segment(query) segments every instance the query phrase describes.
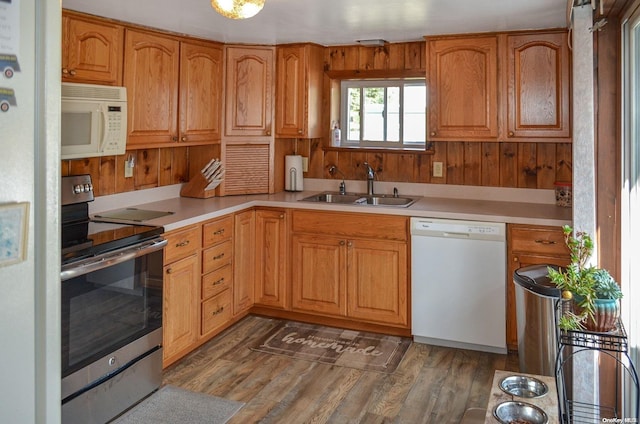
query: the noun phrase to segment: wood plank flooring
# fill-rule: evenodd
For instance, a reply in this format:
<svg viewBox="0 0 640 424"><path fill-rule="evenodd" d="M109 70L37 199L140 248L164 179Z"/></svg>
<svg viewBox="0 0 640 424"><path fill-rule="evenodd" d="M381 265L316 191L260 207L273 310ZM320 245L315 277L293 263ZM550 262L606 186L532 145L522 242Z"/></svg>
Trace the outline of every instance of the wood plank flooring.
<svg viewBox="0 0 640 424"><path fill-rule="evenodd" d="M275 326L279 320L255 316L248 316L164 372L163 383L247 403L231 420L229 424L263 423L459 423L466 409L472 407L486 408L495 369L518 372L517 355L502 355L412 343L395 373L386 374L312 362L252 351L248 348L259 338Z"/></svg>

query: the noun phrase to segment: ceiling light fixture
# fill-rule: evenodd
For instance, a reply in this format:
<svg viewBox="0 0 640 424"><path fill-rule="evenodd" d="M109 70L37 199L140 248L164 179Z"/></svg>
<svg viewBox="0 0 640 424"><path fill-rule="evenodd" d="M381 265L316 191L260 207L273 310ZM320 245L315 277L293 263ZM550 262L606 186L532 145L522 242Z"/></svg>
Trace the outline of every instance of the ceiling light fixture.
<svg viewBox="0 0 640 424"><path fill-rule="evenodd" d="M254 16L263 9L265 0L211 0L211 6L220 14L225 17L232 19L246 19Z"/></svg>

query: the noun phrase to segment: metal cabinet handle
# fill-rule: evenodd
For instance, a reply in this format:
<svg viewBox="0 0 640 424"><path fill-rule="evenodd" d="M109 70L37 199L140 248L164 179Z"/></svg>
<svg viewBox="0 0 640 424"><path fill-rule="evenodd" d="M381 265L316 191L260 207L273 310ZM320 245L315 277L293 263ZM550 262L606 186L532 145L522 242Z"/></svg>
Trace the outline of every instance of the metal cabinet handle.
<svg viewBox="0 0 640 424"><path fill-rule="evenodd" d="M182 242L176 244L175 247L180 248L178 247L183 247L187 246L190 242L189 240L186 240Z"/></svg>
<svg viewBox="0 0 640 424"><path fill-rule="evenodd" d="M172 268L168 268L166 271L167 274L171 274L173 272Z"/></svg>
<svg viewBox="0 0 640 424"><path fill-rule="evenodd" d="M518 257L514 257L513 260L514 262L518 262L519 260L519 258Z"/></svg>
<svg viewBox="0 0 640 424"><path fill-rule="evenodd" d="M62 68L62 74L65 75L69 74L69 70L66 68Z"/></svg>
<svg viewBox="0 0 640 424"><path fill-rule="evenodd" d="M509 131L508 134L509 137L513 137L514 136L514 132L513 131Z"/></svg>
<svg viewBox="0 0 640 424"><path fill-rule="evenodd" d="M225 231L224 228L218 230L213 232L213 235L220 235L224 234Z"/></svg>
<svg viewBox="0 0 640 424"><path fill-rule="evenodd" d="M178 137L176 136L172 136L171 139L171 141L176 142L178 141Z"/></svg>
<svg viewBox="0 0 640 424"><path fill-rule="evenodd" d="M298 129L298 134L303 134L303 130L302 129Z"/></svg>
<svg viewBox="0 0 640 424"><path fill-rule="evenodd" d="M181 139L182 142L186 142L187 141L187 137L186 136L182 136Z"/></svg>
<svg viewBox="0 0 640 424"><path fill-rule="evenodd" d="M213 260L218 260L223 258L225 254L223 253L220 254L213 257Z"/></svg>
<svg viewBox="0 0 640 424"><path fill-rule="evenodd" d="M224 306L220 306L218 309L212 312L212 316L214 316L218 315L224 311Z"/></svg>
<svg viewBox="0 0 640 424"><path fill-rule="evenodd" d="M212 286L216 286L222 284L224 282L225 278L223 277L221 278L216 281L212 283Z"/></svg>
<svg viewBox="0 0 640 424"><path fill-rule="evenodd" d="M540 240L535 240L535 243L546 245L553 245L557 243L554 241L548 240L544 240L538 239Z"/></svg>
<svg viewBox="0 0 640 424"><path fill-rule="evenodd" d="M343 240L342 239L339 243L340 246L344 246L345 245L345 241Z"/></svg>
<svg viewBox="0 0 640 424"><path fill-rule="evenodd" d="M347 244L348 247L352 247L353 246L353 242L349 241Z"/></svg>
<svg viewBox="0 0 640 424"><path fill-rule="evenodd" d="M69 71L69 73L71 76L75 76L77 72L75 71L77 70L73 70L73 69Z"/></svg>
<svg viewBox="0 0 640 424"><path fill-rule="evenodd" d="M432 131L430 134L430 136L436 136L437 134L437 132L436 131Z"/></svg>
<svg viewBox="0 0 640 424"><path fill-rule="evenodd" d="M279 217L279 219L284 219L284 214L281 214Z"/></svg>

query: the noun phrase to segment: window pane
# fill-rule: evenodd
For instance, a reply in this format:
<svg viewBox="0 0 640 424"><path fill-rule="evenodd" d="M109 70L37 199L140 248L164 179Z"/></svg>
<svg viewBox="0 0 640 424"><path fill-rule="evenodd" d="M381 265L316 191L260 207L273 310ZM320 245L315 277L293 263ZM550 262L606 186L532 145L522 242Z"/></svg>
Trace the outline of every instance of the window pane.
<svg viewBox="0 0 640 424"><path fill-rule="evenodd" d="M363 131L363 139L371 141L384 141L384 104L385 100L384 95L384 88L381 87L363 88L364 97Z"/></svg>
<svg viewBox="0 0 640 424"><path fill-rule="evenodd" d="M426 110L426 85L406 85L404 88L404 106L403 139L405 143L416 142L424 143L426 140L426 120L425 116Z"/></svg>
<svg viewBox="0 0 640 424"><path fill-rule="evenodd" d="M342 129L347 131L347 140L360 141L360 106L361 102L360 95L361 90L358 88L348 88L348 100L349 106L347 128Z"/></svg>
<svg viewBox="0 0 640 424"><path fill-rule="evenodd" d="M400 140L400 87L387 87L387 132L386 141L399 142Z"/></svg>

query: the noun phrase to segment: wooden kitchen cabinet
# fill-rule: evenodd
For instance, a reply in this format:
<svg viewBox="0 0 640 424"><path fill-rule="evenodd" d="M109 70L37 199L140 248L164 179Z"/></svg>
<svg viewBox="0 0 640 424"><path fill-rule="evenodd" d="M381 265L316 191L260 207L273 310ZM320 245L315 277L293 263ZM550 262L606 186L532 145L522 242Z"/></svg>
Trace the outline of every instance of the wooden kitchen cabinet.
<svg viewBox="0 0 640 424"><path fill-rule="evenodd" d="M256 229L255 244L255 304L263 306L281 309L289 309L287 283L288 245L287 240L287 210L258 208L255 212Z"/></svg>
<svg viewBox="0 0 640 424"><path fill-rule="evenodd" d="M277 70L276 97L276 136L286 138L318 138L322 136L321 119L322 103L323 69L324 47L313 44L277 45L276 53L277 57L276 64Z"/></svg>
<svg viewBox="0 0 640 424"><path fill-rule="evenodd" d="M311 313L345 317L356 320L408 328L408 254L407 217L300 211L293 211L292 223L292 310Z"/></svg>
<svg viewBox="0 0 640 424"><path fill-rule="evenodd" d="M275 81L274 47L266 46L225 46L226 56L226 101L225 136L232 136L273 138L273 108Z"/></svg>
<svg viewBox="0 0 640 424"><path fill-rule="evenodd" d="M548 138L552 141L566 141L570 136L570 57L566 30L556 32L507 35L507 91L508 95L506 113L506 139L511 141L515 139Z"/></svg>
<svg viewBox="0 0 640 424"><path fill-rule="evenodd" d="M508 224L507 240L508 246L508 270L506 283L507 287L507 313L506 322L507 346L509 350L517 351L518 347L517 325L515 295L515 288L513 280L514 273L518 268L531 265L546 264L565 266L570 262L569 252L565 245L562 227L537 226L514 224Z"/></svg>
<svg viewBox="0 0 640 424"><path fill-rule="evenodd" d="M430 141L478 139L486 141L498 139L498 36L493 36L435 38L427 40L428 76L429 97L428 108L428 136Z"/></svg>
<svg viewBox="0 0 640 424"><path fill-rule="evenodd" d="M202 259L202 273L199 310L200 322L200 338L206 340L230 323L232 317L233 267L233 237L234 219L232 214L205 222L202 226L202 238L203 242Z"/></svg>
<svg viewBox="0 0 640 424"><path fill-rule="evenodd" d="M127 29L125 39L124 68L124 84L127 88L128 106L128 148L161 147L210 143L220 140L221 81L222 71L222 49L217 43L203 43L192 41L185 41L174 37L136 30Z"/></svg>
<svg viewBox="0 0 640 424"><path fill-rule="evenodd" d="M124 28L120 25L77 14L67 11L62 12L62 81L66 82L87 83L117 86L122 84Z"/></svg>
<svg viewBox="0 0 640 424"><path fill-rule="evenodd" d="M163 311L163 365L166 367L190 351L198 339L198 334L200 263L199 259L200 245L199 225L165 234L168 243L164 252Z"/></svg>
<svg viewBox="0 0 640 424"><path fill-rule="evenodd" d="M246 311L254 305L255 247L255 210L249 210L235 215L234 220L234 260L233 295L233 315L236 316Z"/></svg>

